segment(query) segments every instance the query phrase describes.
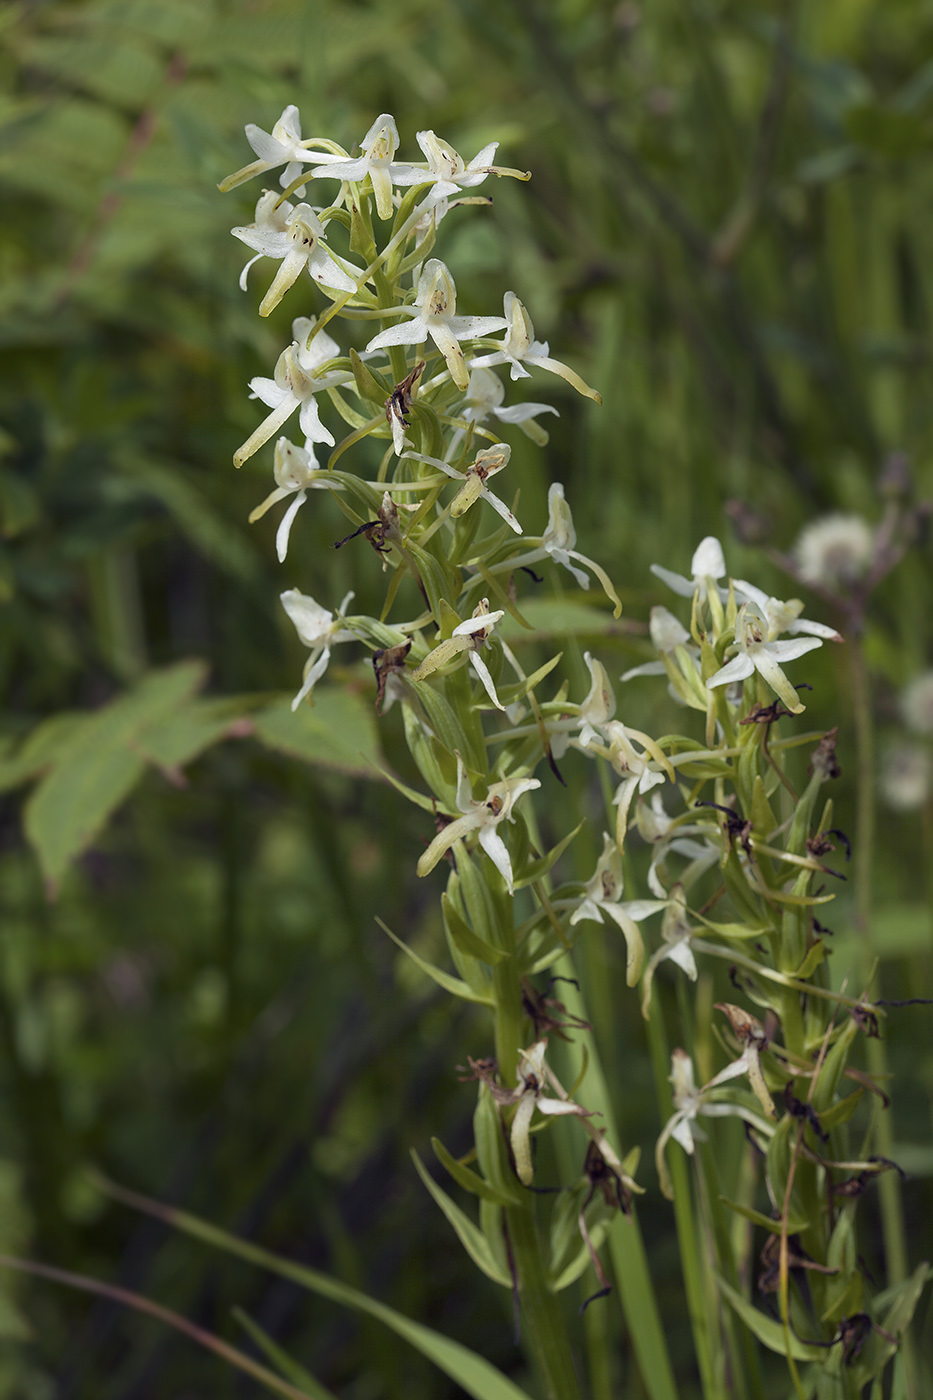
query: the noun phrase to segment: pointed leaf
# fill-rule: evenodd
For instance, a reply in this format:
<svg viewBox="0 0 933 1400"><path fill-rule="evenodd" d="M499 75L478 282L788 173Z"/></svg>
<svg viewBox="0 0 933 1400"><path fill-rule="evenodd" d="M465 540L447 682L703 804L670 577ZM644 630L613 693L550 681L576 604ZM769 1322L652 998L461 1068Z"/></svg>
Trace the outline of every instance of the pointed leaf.
<svg viewBox="0 0 933 1400"><path fill-rule="evenodd" d="M468 1348L407 1317L375 1299L323 1273L295 1263L227 1233L192 1215L158 1203L98 1179L99 1183L107 1193L137 1208L142 1209L191 1236L299 1284L322 1296L365 1313L384 1323L429 1359L476 1400L531 1400L528 1395L483 1358Z"/></svg>
<svg viewBox="0 0 933 1400"><path fill-rule="evenodd" d="M409 956L416 965L446 991L463 999L480 1004L494 1005L492 996L487 997L475 992L467 983L437 968L417 954L392 932L380 919L376 918L377 923L399 948Z"/></svg>
<svg viewBox="0 0 933 1400"><path fill-rule="evenodd" d="M786 1335L782 1324L758 1311L753 1305L727 1283L722 1277L717 1275L717 1281L720 1291L745 1325L762 1344L770 1350L785 1357L789 1354L797 1361L820 1361L824 1359L823 1349L799 1341L791 1330Z"/></svg>
<svg viewBox="0 0 933 1400"><path fill-rule="evenodd" d="M422 1181L452 1226L468 1254L479 1269L495 1282L506 1288L512 1288L512 1280L508 1272L501 1269L494 1257L487 1239L482 1232L433 1180L422 1164L416 1152L412 1149L411 1156Z"/></svg>
<svg viewBox="0 0 933 1400"><path fill-rule="evenodd" d="M254 716L255 737L270 748L292 757L359 777L375 777L382 760L375 717L371 706L360 696L344 689L319 685L314 692L314 705L301 705L294 713L291 709L291 696L283 697Z"/></svg>
<svg viewBox="0 0 933 1400"><path fill-rule="evenodd" d="M522 1204L520 1197L499 1190L469 1168L455 1159L437 1137L432 1137L431 1141L434 1152L438 1159L455 1181L466 1190L482 1199L505 1208Z"/></svg>

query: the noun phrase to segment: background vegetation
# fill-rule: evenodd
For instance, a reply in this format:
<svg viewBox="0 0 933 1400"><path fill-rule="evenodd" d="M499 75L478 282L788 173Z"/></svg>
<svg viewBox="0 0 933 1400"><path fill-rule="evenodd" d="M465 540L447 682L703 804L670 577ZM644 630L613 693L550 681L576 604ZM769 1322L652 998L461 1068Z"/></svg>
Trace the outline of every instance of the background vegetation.
<svg viewBox="0 0 933 1400"><path fill-rule="evenodd" d="M376 914L426 950L440 945L434 901L411 876L426 833L416 814L357 757L377 744L400 770L406 763L392 714L376 730L365 663L344 664L359 693L358 734L344 753L327 752L311 718L298 735L281 724L280 691L294 692L303 656L275 595L294 584L331 606L355 580L332 519L313 505L298 518L283 584L268 522L244 523L269 486L264 454L235 474L231 454L258 420L245 384L270 369L288 334L287 306L262 325L236 282L244 252L228 229L251 218L249 192L220 197L215 183L248 160L243 124L269 128L289 101L300 104L304 130L354 144L382 110L395 114L407 152L417 129L434 128L468 157L493 138L505 163L534 171L530 184L496 183L494 212L463 213L443 247L467 312L496 312L506 288L520 292L542 337L603 391L602 410L564 391L548 449L515 448L524 501L541 501L549 478L566 482L582 546L609 569L627 609L599 646L613 676L645 657L644 619L661 594L648 563L684 570L701 535L725 538L732 572L784 596L798 591L777 566L805 522L834 509L880 519L896 478L920 499L931 493L933 18L923 0L610 4L592 0L224 0L24 0L1 11L0 268L0 668L4 689L0 874L0 1247L135 1287L230 1337L236 1303L347 1400L447 1394L450 1385L384 1330L209 1254L96 1194L87 1166L336 1274L475 1347L522 1380L506 1306L459 1252L412 1170L407 1151L437 1132L455 1151L473 1107L453 1068L480 1045L469 1014L435 997L374 924ZM114 1307L0 1273L0 1395L31 1400L253 1394L187 1342ZM615 1104L628 1144L644 1147L642 1220L686 1400L694 1383L671 1215L649 1166L658 1126L642 1024L619 951L602 940L586 954L589 991L617 1007ZM932 994L933 810L927 808L883 815L868 877L885 996ZM929 545L921 536L871 601L865 633L878 763L900 728L897 691L933 662ZM916 1006L891 1017L889 1052L896 1079L892 1155L912 1176L904 1191L910 1264L930 1252L933 1061L928 1012ZM840 728L839 826L855 832L852 680L842 648L821 651L807 717ZM624 690L625 720L659 733L659 689L641 681ZM208 664L207 701L196 701L196 667L140 691L141 677L190 657ZM62 766L103 751L108 769L52 785ZM857 935L851 899L843 892L835 917L838 940ZM634 1373L622 1334L609 1390ZM920 1312L918 1340L932 1343L930 1312ZM596 1305L587 1325L617 1327ZM60 796L85 791L77 815Z"/></svg>

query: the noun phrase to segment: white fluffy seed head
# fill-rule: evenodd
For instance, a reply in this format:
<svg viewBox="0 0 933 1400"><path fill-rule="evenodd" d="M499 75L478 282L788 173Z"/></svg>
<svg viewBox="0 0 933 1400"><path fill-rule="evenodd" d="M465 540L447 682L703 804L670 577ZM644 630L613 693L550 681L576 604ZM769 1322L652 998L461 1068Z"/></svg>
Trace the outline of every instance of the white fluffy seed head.
<svg viewBox="0 0 933 1400"><path fill-rule="evenodd" d="M903 718L909 729L918 734L933 735L933 671L927 671L910 683L902 693L900 705Z"/></svg>
<svg viewBox="0 0 933 1400"><path fill-rule="evenodd" d="M819 518L803 529L794 548L799 577L806 583L837 589L854 584L864 577L871 563L874 550L874 533L871 527L862 517L852 514L836 513Z"/></svg>
<svg viewBox="0 0 933 1400"><path fill-rule="evenodd" d="M926 748L914 743L901 743L889 749L883 760L880 777L880 789L882 797L888 806L897 811L911 811L923 807L929 799L933 780L933 769L929 752Z"/></svg>

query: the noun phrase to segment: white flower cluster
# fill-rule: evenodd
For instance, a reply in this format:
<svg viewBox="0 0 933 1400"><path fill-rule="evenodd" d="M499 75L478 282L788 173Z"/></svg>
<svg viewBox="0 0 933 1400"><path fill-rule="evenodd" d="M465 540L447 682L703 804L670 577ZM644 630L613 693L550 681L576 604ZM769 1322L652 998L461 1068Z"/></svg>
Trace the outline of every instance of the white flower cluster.
<svg viewBox="0 0 933 1400"><path fill-rule="evenodd" d="M289 502L276 534L277 557L285 561L293 523L310 490L348 490L348 480L316 457L320 444L343 451L321 414L326 403L345 422L352 441L364 436L391 441L378 482L363 484L385 496L375 546L396 567L413 569L407 533L398 526L398 510L414 512L421 530L457 519L478 502L489 504L519 537L525 532L510 508L489 489L488 480L507 466L511 450L484 427L488 419L518 427L540 445L548 436L536 419L558 411L546 403L505 404L506 388L494 368L508 365L511 381L527 378L534 368L557 374L578 391L598 401L599 397L573 370L551 357L516 294L506 292L502 315L460 315L454 281L444 261L429 256L437 224L459 203L484 202L464 195L492 176L529 177L492 163L498 143L487 144L469 163L431 130L416 134L424 160L400 161L398 127L389 113L376 117L354 157L327 137L302 137L298 108L289 105L269 133L251 124L245 133L257 159L222 182L221 191L280 168L283 191L263 190L252 223L231 230L252 252L239 281L245 290L250 267L264 258L279 264L258 311L267 317L305 272L330 306L316 318L300 315L292 321L292 339L277 360L272 377L255 376L248 388L270 412L233 456L238 468L273 439L275 488L250 516L256 521L278 502ZM577 560L597 576L619 612L621 604L601 568L576 551L572 518L560 484L553 485L549 499L549 523L542 537L524 537L521 550L490 552L489 567L495 574L547 558L566 567L583 589L590 577L570 561ZM291 588L281 600L311 654L296 705L323 675L334 642L353 639L358 633L325 608ZM491 675L477 652L502 611L483 621L463 620L443 653L445 663L465 652L493 705L502 710ZM384 249L364 268L340 246L351 224L372 204L379 221L394 220ZM323 327L341 313L352 321L383 321L358 352L347 352ZM422 450L426 436L411 427L420 410L449 425L443 458ZM436 500L446 477L460 488L446 509ZM310 186L332 184L318 206L304 201ZM296 413L303 441L293 443L282 431ZM432 496L424 511L406 503L412 494ZM469 460L476 437L492 441ZM402 379L397 372L407 353L414 357ZM391 456L399 465L385 493ZM422 660L421 675L442 663ZM415 464L407 475L399 470L403 461Z"/></svg>
<svg viewBox="0 0 933 1400"><path fill-rule="evenodd" d="M757 674L793 715L805 708L782 666L821 646L824 640L843 641L835 628L802 617L803 603L798 599L781 601L743 579L729 579L721 543L710 535L694 551L689 579L655 563L651 571L680 596L706 606L710 626L690 634L666 608L653 609L649 634L661 659L627 671L622 680L645 674L668 674L674 699L698 709L707 710L706 692L740 683ZM724 649L728 658L713 671L703 664L700 643L720 648L727 631L730 635ZM698 613L694 606L694 628Z"/></svg>

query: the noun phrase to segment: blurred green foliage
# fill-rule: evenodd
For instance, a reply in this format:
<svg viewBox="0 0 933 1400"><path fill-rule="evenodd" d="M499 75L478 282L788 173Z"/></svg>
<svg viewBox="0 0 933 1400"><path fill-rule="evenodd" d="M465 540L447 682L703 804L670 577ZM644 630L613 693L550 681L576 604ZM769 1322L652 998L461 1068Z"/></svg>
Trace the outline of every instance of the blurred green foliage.
<svg viewBox="0 0 933 1400"><path fill-rule="evenodd" d="M468 156L494 138L506 163L534 171L530 185L496 184L494 212L467 211L444 227L444 250L466 311L495 311L510 286L525 300L537 328L604 393L600 411L560 387L549 449L515 446L518 480L543 525L546 481L564 480L584 549L603 561L625 596L627 617L598 642L619 672L646 655L638 636L656 592L649 562L683 570L703 533L728 536L726 502L745 532L727 544L732 571L782 595L795 591L777 565L803 523L832 509L881 517L880 474L893 457L907 462L918 496L931 494L933 271L927 254L933 137L933 16L924 0L602 3L598 0L20 0L0 12L0 363L0 675L3 683L0 998L0 1245L143 1290L229 1336L237 1303L314 1372L349 1398L451 1394L449 1385L380 1328L250 1274L101 1201L83 1175L87 1164L334 1273L476 1347L523 1381L502 1302L458 1252L407 1160L434 1133L456 1151L472 1106L453 1066L488 1049L375 927L376 914L431 956L443 939L431 890L412 879L426 824L358 758L377 751L366 665L345 665L360 704L342 756L322 751L313 710L290 731L278 696L295 688L303 657L275 596L293 583L331 605L353 581L351 551L331 551L341 524L313 507L300 514L286 571L274 565L271 525L244 522L269 485L263 453L237 476L229 459L257 421L245 384L274 364L293 311L257 322L259 270L247 296L236 285L243 254L228 228L251 217L248 194L219 197L215 183L246 160L245 122L269 129L287 102L299 103L305 130L354 144L381 110L395 113L406 150L430 126ZM253 1393L153 1324L0 1273L0 1396L33 1400ZM884 820L873 870L886 996L931 993L931 827L912 812ZM866 632L878 735L897 733L896 690L932 661L929 546L920 540L872 601ZM905 1194L912 1263L929 1247L933 1059L928 1012L914 1007L891 1018L897 1144L914 1177ZM615 1098L627 1141L649 1150L657 1131L645 1041L620 950L591 944L584 992L617 1027ZM695 1394L671 1220L648 1175L643 1220L684 1398ZM852 829L850 676L840 648L813 666L808 720L841 726L838 825ZM659 691L640 681L625 690L625 719L658 733L681 720ZM152 732L131 718L140 696L188 677ZM628 1340L617 1337L617 1374L593 1378L601 1400L631 1372ZM380 722L385 761L407 775L394 716ZM209 666L208 699L195 696L200 667L177 668L188 657Z"/></svg>

